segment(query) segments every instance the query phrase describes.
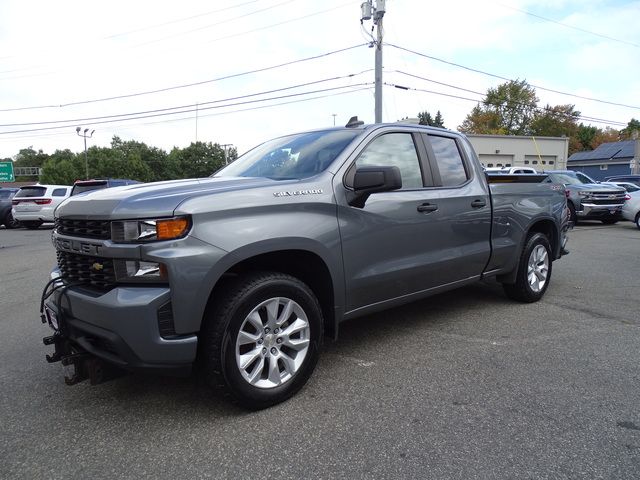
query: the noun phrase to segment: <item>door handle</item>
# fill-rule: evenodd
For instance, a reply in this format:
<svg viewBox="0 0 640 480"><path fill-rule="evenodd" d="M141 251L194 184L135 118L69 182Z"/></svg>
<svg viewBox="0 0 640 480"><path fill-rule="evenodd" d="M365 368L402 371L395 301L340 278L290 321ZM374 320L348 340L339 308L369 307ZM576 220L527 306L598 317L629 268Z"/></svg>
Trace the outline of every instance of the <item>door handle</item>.
<svg viewBox="0 0 640 480"><path fill-rule="evenodd" d="M419 212L428 213L435 211L439 208L436 204L424 203L417 207L417 211Z"/></svg>
<svg viewBox="0 0 640 480"><path fill-rule="evenodd" d="M481 208L486 206L486 201L481 199L477 199L471 202L471 206L474 208Z"/></svg>

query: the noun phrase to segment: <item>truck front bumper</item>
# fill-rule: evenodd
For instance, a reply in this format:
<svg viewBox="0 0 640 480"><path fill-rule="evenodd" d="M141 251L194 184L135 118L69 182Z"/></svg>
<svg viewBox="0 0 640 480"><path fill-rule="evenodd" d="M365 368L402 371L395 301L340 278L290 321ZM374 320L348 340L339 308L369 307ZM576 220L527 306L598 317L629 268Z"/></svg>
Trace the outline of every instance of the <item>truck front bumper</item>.
<svg viewBox="0 0 640 480"><path fill-rule="evenodd" d="M89 354L117 367L127 370L180 376L189 374L196 355L197 335L174 335L165 339L161 334L161 321L166 321L167 311L171 314L170 291L168 287L158 286L136 286L118 287L104 293L98 293L81 286L60 287L45 303L45 318L55 331L54 337L58 343L65 342L73 347L74 353Z"/></svg>
<svg viewBox="0 0 640 480"><path fill-rule="evenodd" d="M602 205L586 203L581 203L581 210L576 210L577 217L583 219L596 219L616 217L621 217L621 215L623 204L616 204Z"/></svg>

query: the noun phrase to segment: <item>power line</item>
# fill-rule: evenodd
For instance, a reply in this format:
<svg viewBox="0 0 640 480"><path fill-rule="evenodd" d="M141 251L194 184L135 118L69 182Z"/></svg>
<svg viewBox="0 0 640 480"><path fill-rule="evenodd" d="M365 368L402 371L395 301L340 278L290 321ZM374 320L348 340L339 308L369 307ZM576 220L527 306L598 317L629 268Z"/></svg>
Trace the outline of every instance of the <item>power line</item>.
<svg viewBox="0 0 640 480"><path fill-rule="evenodd" d="M423 57L429 59L477 73L507 81L512 81L512 79L459 64L436 57L425 54L406 48L394 44L388 43L386 45L397 49ZM554 93L590 101L633 109L640 110L640 106L631 105L613 102L605 100L573 94L536 85L532 84L528 84L537 89Z"/></svg>
<svg viewBox="0 0 640 480"><path fill-rule="evenodd" d="M199 31L204 30L227 23L270 10L292 2L297 0L285 0L283 2L237 16L207 25L170 35L145 42L135 45L135 47L139 47L168 40L193 33Z"/></svg>
<svg viewBox="0 0 640 480"><path fill-rule="evenodd" d="M102 38L106 39L110 39L128 35L157 28L198 18L211 15L217 13L230 10L261 1L259 0L252 0L243 3L203 13L169 21L163 23L152 25L129 31L111 35Z"/></svg>
<svg viewBox="0 0 640 480"><path fill-rule="evenodd" d="M358 86L370 85L372 83L360 83L316 90L312 91L302 92L261 99L251 100L222 105L214 105L202 108L197 107L200 111L256 103L300 96L331 91ZM147 118L159 117L178 114L195 112L195 108L178 111L158 113L156 113L122 119L122 118L102 120L95 122L90 122L94 125L106 124L110 123ZM65 125L57 126L40 127L31 129L12 130L4 132L0 132L0 135L51 130L74 127L75 123L69 123Z"/></svg>
<svg viewBox="0 0 640 480"><path fill-rule="evenodd" d="M260 92L222 99L164 108L142 111L127 113L101 116L47 121L6 124L0 124L0 127L10 127L40 125L46 125L64 123L95 122L93 121L122 117L136 116L145 114L165 112L187 108L194 107L198 110L200 106L259 96L279 92L285 91L332 81L350 78L372 71L372 69L368 69L357 73L350 74L323 79Z"/></svg>
<svg viewBox="0 0 640 480"><path fill-rule="evenodd" d="M20 107L5 109L0 109L0 112L5 112L29 110L55 108L62 108L72 106L116 100L159 93L202 85L221 81L280 68L291 65L318 59L364 46L368 44L359 44L348 47L316 55L283 63L243 72L191 83L134 93L88 100L84 100L55 105L45 105L26 107Z"/></svg>
<svg viewBox="0 0 640 480"><path fill-rule="evenodd" d="M409 90L423 92L453 98L480 103L484 103L490 106L499 106L491 103L487 103L482 100L476 99L440 92L401 85L389 83L385 83L385 85L397 88L403 90ZM627 124L623 122L601 119L599 118L580 115L576 117L558 112L551 112L568 118L578 118L582 120L589 121L596 123L608 124L613 125L626 126ZM533 110L543 113L549 112L546 108L534 107ZM529 106L530 105L519 102L511 102L516 105Z"/></svg>
<svg viewBox="0 0 640 480"><path fill-rule="evenodd" d="M624 40L619 39L609 36L588 30L583 28L571 25L533 13L514 7L499 2L495 2L496 4L501 6L538 19L552 23L571 29L596 36L602 38L635 47L640 49L640 44L638 44Z"/></svg>

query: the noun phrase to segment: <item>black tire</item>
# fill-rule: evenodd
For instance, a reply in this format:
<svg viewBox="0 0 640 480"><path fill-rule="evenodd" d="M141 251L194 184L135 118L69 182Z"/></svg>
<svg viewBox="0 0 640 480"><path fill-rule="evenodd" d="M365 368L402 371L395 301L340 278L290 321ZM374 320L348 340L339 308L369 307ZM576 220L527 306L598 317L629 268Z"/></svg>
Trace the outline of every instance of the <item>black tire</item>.
<svg viewBox="0 0 640 480"><path fill-rule="evenodd" d="M637 228L640 229L640 212L636 215L635 219L635 223Z"/></svg>
<svg viewBox="0 0 640 480"><path fill-rule="evenodd" d="M531 303L536 302L542 298L550 282L552 270L552 254L550 244L546 235L539 233L533 233L528 236L519 260L515 284L504 284L503 287L505 292L508 297L514 300L526 303ZM529 281L528 274L529 261L534 250L539 246L543 246L546 251L548 262L548 269L546 275L546 281L539 291L534 290Z"/></svg>
<svg viewBox="0 0 640 480"><path fill-rule="evenodd" d="M213 389L223 389L231 393L242 406L254 410L265 408L284 401L301 389L310 377L318 360L323 334L323 320L320 306L316 297L306 284L291 275L275 272L254 272L240 277L228 283L221 292L216 293L214 301L207 310L199 340L198 366L200 374ZM264 352L273 352L276 346L285 351L286 346L273 344L275 331L269 336L266 330L255 334L264 336L252 346L250 353L270 343L271 347L263 349L254 366L253 359L248 365L253 365L242 370L236 360L236 349L243 348L236 344L241 330L250 313L263 303L276 298L291 299L302 309L308 323L308 346L297 370L280 384L262 388L252 384L244 376L250 368L261 371L259 382L269 382L270 378L264 379L265 370L274 364L279 372L276 377L289 374L276 357ZM261 322L265 325L264 312L259 311Z"/></svg>
<svg viewBox="0 0 640 480"><path fill-rule="evenodd" d="M615 224L620 220L616 219L605 219L601 220L603 224L607 225L611 225Z"/></svg>
<svg viewBox="0 0 640 480"><path fill-rule="evenodd" d="M17 228L20 226L20 222L14 219L10 211L9 211L5 217L3 221L3 223L7 229L12 229Z"/></svg>
<svg viewBox="0 0 640 480"><path fill-rule="evenodd" d="M569 220L575 225L577 225L578 221L576 212L575 207L572 202L568 202L569 214Z"/></svg>
<svg viewBox="0 0 640 480"><path fill-rule="evenodd" d="M20 224L28 229L37 229L44 223L41 221L25 221L20 223Z"/></svg>

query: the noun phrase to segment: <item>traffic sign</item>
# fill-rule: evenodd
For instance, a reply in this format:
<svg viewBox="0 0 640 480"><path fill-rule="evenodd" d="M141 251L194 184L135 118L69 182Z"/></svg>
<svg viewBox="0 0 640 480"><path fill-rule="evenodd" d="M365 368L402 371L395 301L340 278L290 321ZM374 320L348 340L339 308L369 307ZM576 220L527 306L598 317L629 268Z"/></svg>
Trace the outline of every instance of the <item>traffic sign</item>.
<svg viewBox="0 0 640 480"><path fill-rule="evenodd" d="M13 162L0 162L0 182L14 182L15 180L13 166Z"/></svg>

